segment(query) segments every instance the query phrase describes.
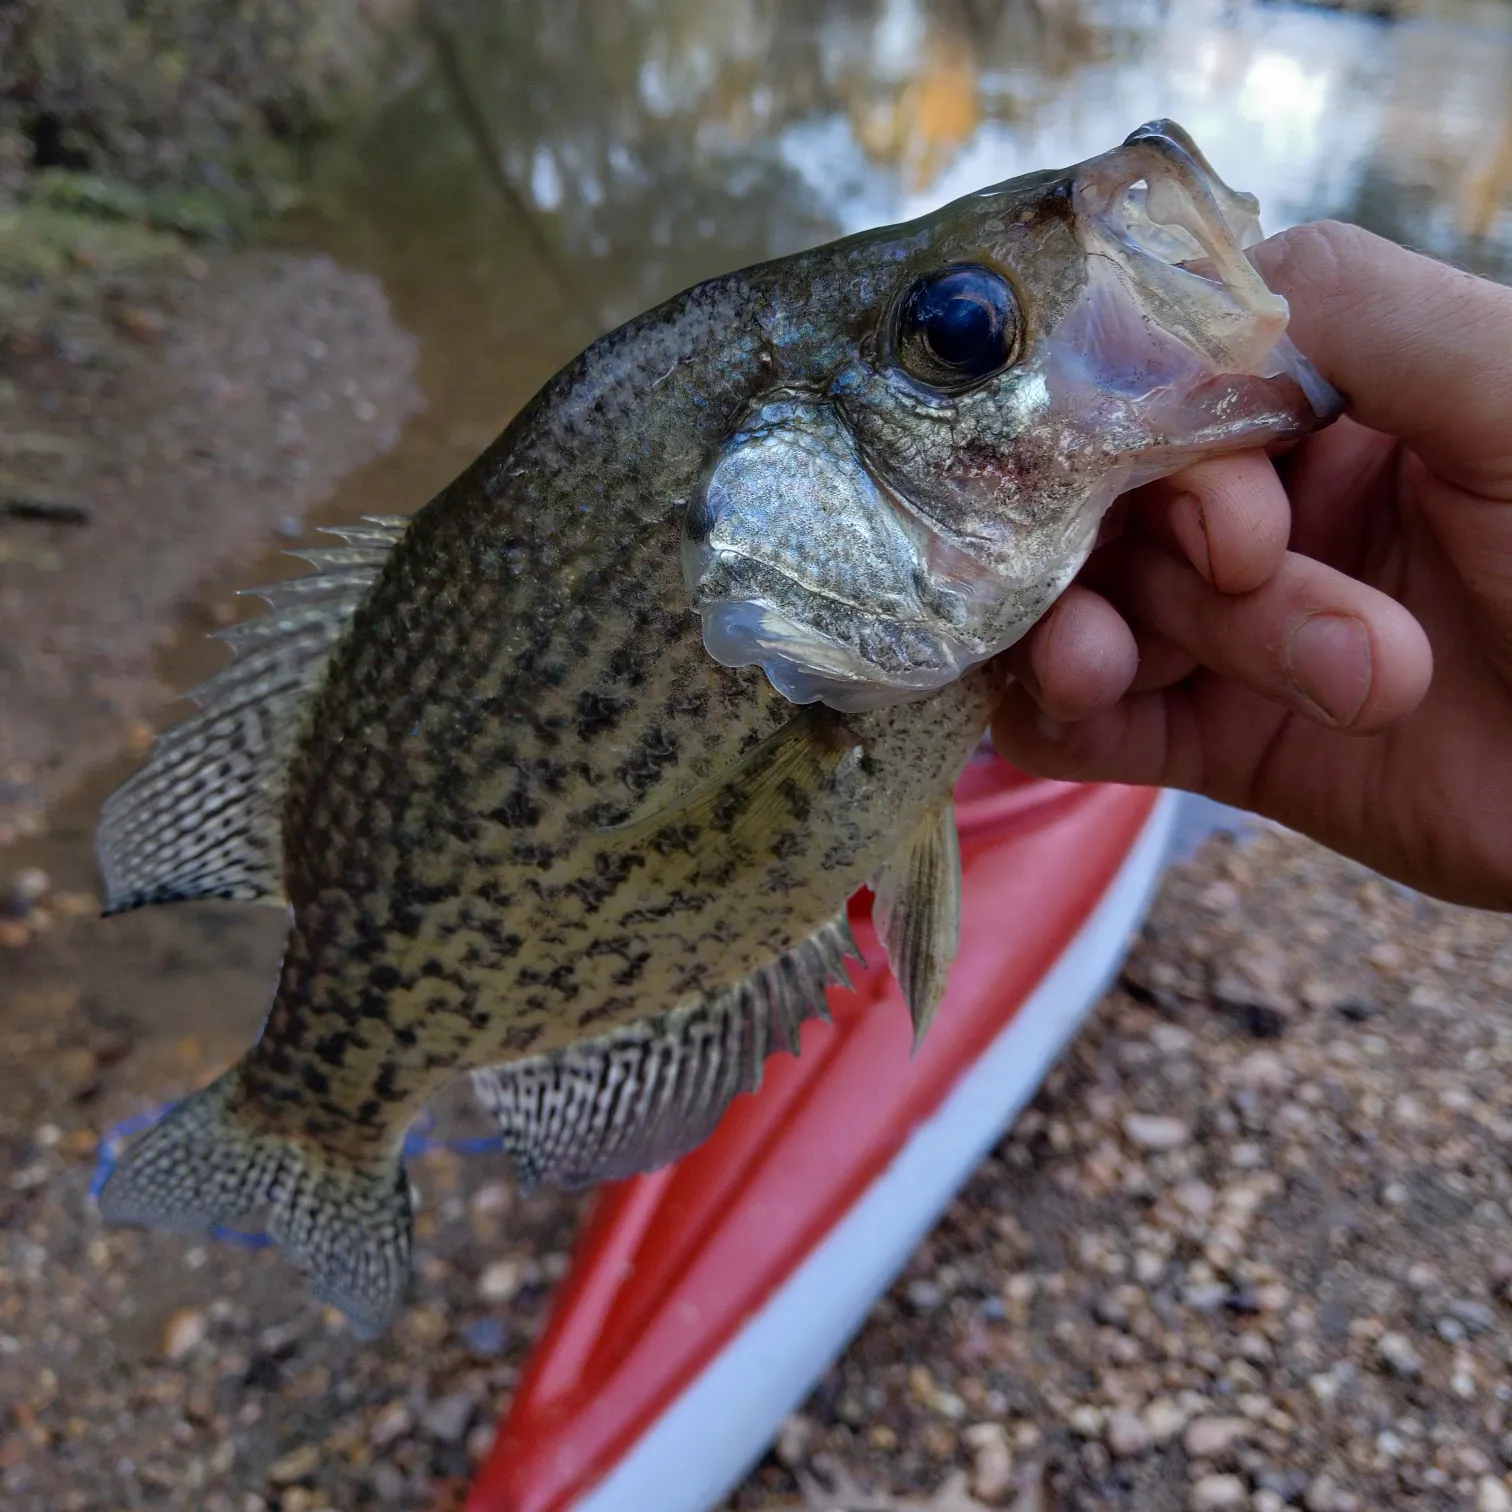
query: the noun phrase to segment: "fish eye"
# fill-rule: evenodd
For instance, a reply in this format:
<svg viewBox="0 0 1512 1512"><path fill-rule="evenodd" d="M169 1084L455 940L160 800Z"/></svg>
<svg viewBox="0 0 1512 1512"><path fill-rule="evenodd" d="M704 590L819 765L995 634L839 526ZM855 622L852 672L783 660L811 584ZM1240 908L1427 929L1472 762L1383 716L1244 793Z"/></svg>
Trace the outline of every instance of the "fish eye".
<svg viewBox="0 0 1512 1512"><path fill-rule="evenodd" d="M917 280L908 290L900 306L897 329L897 355L902 369L919 381L946 392L960 392L1004 369L1018 356L1023 324L1020 308L1011 286L1001 275L983 266L956 265Z"/></svg>

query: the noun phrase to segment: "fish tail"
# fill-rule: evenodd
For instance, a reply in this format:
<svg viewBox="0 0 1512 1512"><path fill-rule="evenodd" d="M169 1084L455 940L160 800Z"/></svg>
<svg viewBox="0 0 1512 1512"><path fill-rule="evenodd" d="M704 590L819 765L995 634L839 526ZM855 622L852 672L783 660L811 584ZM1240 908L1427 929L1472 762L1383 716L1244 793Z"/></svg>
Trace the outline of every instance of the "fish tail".
<svg viewBox="0 0 1512 1512"><path fill-rule="evenodd" d="M398 1152L366 1167L311 1144L256 1127L240 1113L235 1069L175 1106L125 1152L100 1191L99 1207L106 1220L195 1233L267 1210L266 1231L288 1257L307 1272L314 1295L345 1312L359 1338L381 1334L401 1306L409 1274L412 1226L409 1187Z"/></svg>

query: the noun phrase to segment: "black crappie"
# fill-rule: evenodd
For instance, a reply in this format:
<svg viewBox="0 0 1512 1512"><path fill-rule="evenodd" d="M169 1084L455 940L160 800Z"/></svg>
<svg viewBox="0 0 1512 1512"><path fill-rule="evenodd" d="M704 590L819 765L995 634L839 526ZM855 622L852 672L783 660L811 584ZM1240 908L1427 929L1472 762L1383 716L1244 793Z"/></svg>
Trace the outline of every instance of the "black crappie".
<svg viewBox="0 0 1512 1512"><path fill-rule="evenodd" d="M198 1229L267 1209L269 1231L364 1333L382 1328L401 1301L408 1272L411 1201L399 1154L406 1126L444 1080L469 1067L522 1177L584 1183L657 1165L700 1141L775 1045L793 1048L846 955L845 900L872 879L881 935L921 1033L941 995L955 940L959 873L949 792L989 718L994 684L981 665L1035 622L1083 563L1114 495L1201 456L1305 433L1333 413L1333 397L1284 339L1286 311L1241 255L1258 234L1254 201L1225 189L1178 127L1156 122L1098 159L986 189L919 220L709 281L603 337L551 381L481 458L418 514L347 529L310 576L269 589L270 614L230 633L239 659L200 690L203 712L167 734L104 809L99 847L111 910L199 895L288 901L292 927L262 1038L234 1069L176 1109L129 1150L100 1197L107 1217Z"/></svg>

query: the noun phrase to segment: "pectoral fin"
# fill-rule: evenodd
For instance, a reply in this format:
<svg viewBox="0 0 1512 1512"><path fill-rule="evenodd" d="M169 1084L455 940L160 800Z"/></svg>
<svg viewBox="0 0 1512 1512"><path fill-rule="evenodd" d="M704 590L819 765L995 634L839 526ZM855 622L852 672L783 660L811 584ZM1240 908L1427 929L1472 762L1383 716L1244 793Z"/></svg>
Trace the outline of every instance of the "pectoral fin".
<svg viewBox="0 0 1512 1512"><path fill-rule="evenodd" d="M743 860L768 853L780 834L805 821L815 795L829 788L837 769L853 748L824 712L804 710L733 763L667 803L600 832L622 844L645 844L653 856L648 873L664 885L692 873L712 871L732 859Z"/></svg>
<svg viewBox="0 0 1512 1512"><path fill-rule="evenodd" d="M958 948L961 880L959 848L952 802L948 797L919 821L900 853L873 878L873 922L910 1011L917 1048L944 993L948 972Z"/></svg>

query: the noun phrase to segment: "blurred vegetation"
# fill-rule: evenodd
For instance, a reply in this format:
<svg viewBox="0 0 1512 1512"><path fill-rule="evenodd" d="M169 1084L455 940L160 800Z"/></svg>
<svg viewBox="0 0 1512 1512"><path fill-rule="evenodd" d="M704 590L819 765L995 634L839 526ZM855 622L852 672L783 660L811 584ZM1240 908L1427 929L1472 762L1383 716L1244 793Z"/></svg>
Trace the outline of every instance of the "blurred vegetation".
<svg viewBox="0 0 1512 1512"><path fill-rule="evenodd" d="M60 309L90 304L93 284L179 256L189 243L234 241L292 200L301 149L361 106L379 75L390 35L410 13L409 0L0 0L0 344L17 334L44 335Z"/></svg>
<svg viewBox="0 0 1512 1512"><path fill-rule="evenodd" d="M387 24L406 9L398 0L61 0L0 0L0 132L13 189L18 174L42 173L47 201L120 218L157 220L195 235L276 205L290 176L290 152L343 115L374 74ZM69 175L87 176L70 188Z"/></svg>

